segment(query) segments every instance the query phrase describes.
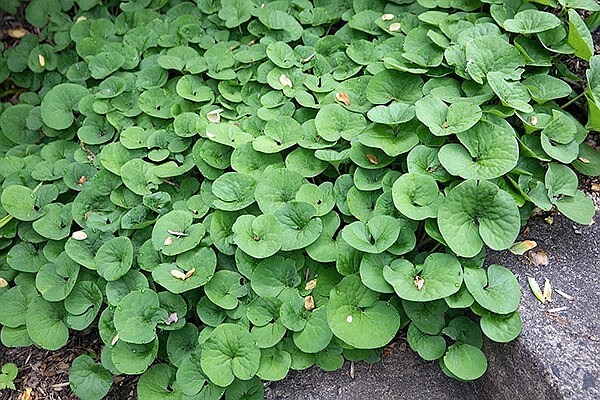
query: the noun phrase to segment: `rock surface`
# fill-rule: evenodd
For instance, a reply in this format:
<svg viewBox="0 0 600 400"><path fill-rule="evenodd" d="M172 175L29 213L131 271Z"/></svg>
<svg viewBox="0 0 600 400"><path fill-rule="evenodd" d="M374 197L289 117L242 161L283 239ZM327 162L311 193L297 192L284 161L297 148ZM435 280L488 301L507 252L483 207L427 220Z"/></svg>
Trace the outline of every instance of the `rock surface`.
<svg viewBox="0 0 600 400"><path fill-rule="evenodd" d="M581 400L600 399L600 277L600 217L596 216L596 223L590 226L577 225L562 216L555 216L552 226L539 218L530 220L528 232L522 234L520 240L528 239L538 242L537 250L544 250L548 256L548 266L536 266L524 256L517 256L507 252L489 252L488 257L489 262L507 266L514 272L521 285L523 294L520 310L524 328L520 337L511 344L489 344L484 351L489 357L489 371L477 384L479 388L486 388L481 393L483 398L491 399L511 397L519 399L535 398ZM534 277L541 286L547 278L554 289L551 302L543 304L536 299L527 284L527 276ZM572 301L558 295L556 289L574 297ZM547 312L551 309L569 307L561 312ZM494 393L490 397L484 393Z"/></svg>

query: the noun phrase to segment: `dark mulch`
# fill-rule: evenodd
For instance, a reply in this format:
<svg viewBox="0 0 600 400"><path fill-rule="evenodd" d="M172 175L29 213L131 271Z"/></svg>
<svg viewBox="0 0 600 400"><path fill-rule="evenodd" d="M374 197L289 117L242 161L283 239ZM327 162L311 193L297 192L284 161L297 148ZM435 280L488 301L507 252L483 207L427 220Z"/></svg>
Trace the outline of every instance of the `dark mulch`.
<svg viewBox="0 0 600 400"><path fill-rule="evenodd" d="M57 351L48 351L35 346L24 348L6 348L0 344L0 366L9 362L16 364L19 370L19 375L15 381L16 391L4 390L0 392L0 400L20 400L22 393L31 388L31 400L58 400L77 399L70 389L68 373L71 363L77 356L87 353L98 361L103 343L99 337L96 329L89 329L82 332L71 332L71 336L66 346ZM106 399L115 400L134 399L137 377L129 376L120 376L115 378L115 382Z"/></svg>

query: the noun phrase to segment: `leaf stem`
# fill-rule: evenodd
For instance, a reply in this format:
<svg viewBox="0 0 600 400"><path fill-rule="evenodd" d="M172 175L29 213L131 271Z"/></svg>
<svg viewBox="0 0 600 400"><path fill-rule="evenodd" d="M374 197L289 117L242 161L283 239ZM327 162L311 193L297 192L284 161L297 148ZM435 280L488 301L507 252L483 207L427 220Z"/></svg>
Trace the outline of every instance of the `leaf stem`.
<svg viewBox="0 0 600 400"><path fill-rule="evenodd" d="M585 95L585 91L581 93L577 95L577 96L570 100L568 102L561 106L561 109L564 109L569 106L575 102L580 98Z"/></svg>

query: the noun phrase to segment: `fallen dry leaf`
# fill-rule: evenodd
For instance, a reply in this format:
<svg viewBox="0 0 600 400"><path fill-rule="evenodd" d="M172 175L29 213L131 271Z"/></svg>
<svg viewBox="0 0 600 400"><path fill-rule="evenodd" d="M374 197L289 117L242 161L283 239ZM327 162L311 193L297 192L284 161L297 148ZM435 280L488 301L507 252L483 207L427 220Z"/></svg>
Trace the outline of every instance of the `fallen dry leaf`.
<svg viewBox="0 0 600 400"><path fill-rule="evenodd" d="M591 186L591 190L595 192L600 192L600 184L598 183L593 183Z"/></svg>
<svg viewBox="0 0 600 400"><path fill-rule="evenodd" d="M219 123L221 118L220 115L222 111L223 113L223 109L218 109L210 111L206 114L208 121L214 123Z"/></svg>
<svg viewBox="0 0 600 400"><path fill-rule="evenodd" d="M578 158L582 163L589 164L590 162L590 160L584 157L578 157Z"/></svg>
<svg viewBox="0 0 600 400"><path fill-rule="evenodd" d="M372 154L367 153L366 155L365 153L366 158L373 164L377 165L378 164L378 160L376 156Z"/></svg>
<svg viewBox="0 0 600 400"><path fill-rule="evenodd" d="M311 311L315 308L314 298L310 295L304 298L304 306L306 310Z"/></svg>
<svg viewBox="0 0 600 400"><path fill-rule="evenodd" d="M347 324L348 323L352 323L353 319L352 315L348 315L346 319Z"/></svg>
<svg viewBox="0 0 600 400"><path fill-rule="evenodd" d="M530 240L526 240L524 241L518 242L513 245L509 250L511 253L518 255L522 255L528 251L536 247L537 245L538 244L534 241Z"/></svg>
<svg viewBox="0 0 600 400"><path fill-rule="evenodd" d="M19 400L33 400L32 389L30 388L26 388L24 392L19 396Z"/></svg>
<svg viewBox="0 0 600 400"><path fill-rule="evenodd" d="M172 271L171 269L171 275L176 278L181 280L185 280L186 278L186 274L183 272L177 269L173 269Z"/></svg>
<svg viewBox="0 0 600 400"><path fill-rule="evenodd" d="M388 13L381 15L381 20L384 21L392 20L394 17L394 15L389 13Z"/></svg>
<svg viewBox="0 0 600 400"><path fill-rule="evenodd" d="M188 279L190 277L195 274L196 270L197 269L193 268L191 269L185 273L185 278L183 279Z"/></svg>
<svg viewBox="0 0 600 400"><path fill-rule="evenodd" d="M537 250L530 250L528 254L528 259L536 266L547 266L549 263L548 256L547 254L544 250L541 249Z"/></svg>
<svg viewBox="0 0 600 400"><path fill-rule="evenodd" d="M164 240L163 244L166 246L170 246L173 242L173 238L172 237L168 237Z"/></svg>
<svg viewBox="0 0 600 400"><path fill-rule="evenodd" d="M576 298L558 289L555 289L554 291L561 296L566 299L570 301L576 300L574 299Z"/></svg>
<svg viewBox="0 0 600 400"><path fill-rule="evenodd" d="M554 221L552 216L547 216L549 217L544 218L544 221L550 225L552 225Z"/></svg>
<svg viewBox="0 0 600 400"><path fill-rule="evenodd" d="M286 75L285 74L281 74L279 78L279 81L283 87L287 86L291 88L292 88L292 82L290 78Z"/></svg>
<svg viewBox="0 0 600 400"><path fill-rule="evenodd" d="M43 55L41 54L39 54L38 57L38 61L41 67L44 67L45 65L45 59Z"/></svg>
<svg viewBox="0 0 600 400"><path fill-rule="evenodd" d="M168 233L175 236L182 237L189 236L189 234L182 232L170 230L167 230Z"/></svg>
<svg viewBox="0 0 600 400"><path fill-rule="evenodd" d="M335 95L337 101L338 101L346 105L347 106L349 106L351 103L349 96L344 92L337 92Z"/></svg>
<svg viewBox="0 0 600 400"><path fill-rule="evenodd" d="M87 181L87 180L86 176L81 176L79 180L77 182L78 185L81 186Z"/></svg>
<svg viewBox="0 0 600 400"><path fill-rule="evenodd" d="M424 279L418 275L416 275L413 281L413 282L419 292L422 288L424 284Z"/></svg>
<svg viewBox="0 0 600 400"><path fill-rule="evenodd" d="M551 301L552 290L550 282L546 279L545 280L543 290L543 296L546 301L551 302L552 300Z"/></svg>
<svg viewBox="0 0 600 400"><path fill-rule="evenodd" d="M538 120L536 116L534 115L532 116L531 116L529 121L532 126L536 126L538 122Z"/></svg>
<svg viewBox="0 0 600 400"><path fill-rule="evenodd" d="M83 231L76 231L72 233L71 237L75 240L81 241L87 239L88 235Z"/></svg>
<svg viewBox="0 0 600 400"><path fill-rule="evenodd" d="M27 30L22 27L19 27L15 28L10 28L6 30L6 34L10 37L12 38L19 39L23 37L30 32L27 31Z"/></svg>
<svg viewBox="0 0 600 400"><path fill-rule="evenodd" d="M164 322L167 325L169 325L173 323L177 323L179 319L177 313L170 313L168 317Z"/></svg>
<svg viewBox="0 0 600 400"><path fill-rule="evenodd" d="M119 335L115 335L111 341L111 345L113 346L117 343L119 339Z"/></svg>
<svg viewBox="0 0 600 400"><path fill-rule="evenodd" d="M8 286L8 283L4 278L0 278L0 288L4 288Z"/></svg>
<svg viewBox="0 0 600 400"><path fill-rule="evenodd" d="M305 290L311 290L315 288L317 284L317 279L313 279L309 281L308 281L305 286Z"/></svg>
<svg viewBox="0 0 600 400"><path fill-rule="evenodd" d="M395 22L391 24L388 29L391 32L395 32L400 30L401 26L401 24L397 22Z"/></svg>
<svg viewBox="0 0 600 400"><path fill-rule="evenodd" d="M555 313L567 310L569 308L566 306L562 306L564 307L561 307L549 309L545 312L550 313Z"/></svg>
<svg viewBox="0 0 600 400"><path fill-rule="evenodd" d="M531 277L527 277L527 280L530 288L532 292L539 301L543 304L546 302L545 298L535 278Z"/></svg>

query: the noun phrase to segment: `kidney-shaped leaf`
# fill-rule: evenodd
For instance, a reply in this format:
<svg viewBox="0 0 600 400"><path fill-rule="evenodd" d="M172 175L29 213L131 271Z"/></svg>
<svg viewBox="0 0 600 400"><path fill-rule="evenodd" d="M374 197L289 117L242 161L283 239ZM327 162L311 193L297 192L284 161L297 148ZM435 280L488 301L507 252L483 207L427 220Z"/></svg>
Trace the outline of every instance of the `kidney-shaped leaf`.
<svg viewBox="0 0 600 400"><path fill-rule="evenodd" d="M422 302L430 301L445 298L455 293L459 290L462 283L462 268L457 258L449 254L439 253L432 253L426 257L423 264L415 265L404 259L396 259L389 266L385 266L383 270L383 275L386 281L392 285L399 297L406 300Z"/></svg>
<svg viewBox="0 0 600 400"><path fill-rule="evenodd" d="M520 228L520 215L516 202L509 194L490 182L484 181L467 180L453 188L440 206L438 214L438 223L441 234L453 252L460 256L467 257L472 257L478 254L484 243L494 250L502 250L510 247L518 235Z"/></svg>
<svg viewBox="0 0 600 400"><path fill-rule="evenodd" d="M464 278L465 284L468 290L478 303L483 307L497 314L509 314L516 310L520 301L521 293L519 284L516 278L512 272L506 268L499 265L493 264L486 270L479 268L466 268L464 272Z"/></svg>
<svg viewBox="0 0 600 400"><path fill-rule="evenodd" d="M261 351L258 346L252 335L240 325L226 323L220 325L214 329L208 338L202 345L202 354L201 365L203 370L211 382L219 386L224 387L228 386L233 382L235 378L246 380L250 379L255 375L259 368L261 355Z"/></svg>
<svg viewBox="0 0 600 400"><path fill-rule="evenodd" d="M330 300L327 306L327 320L334 335L350 345L360 349L367 349L376 348L386 345L396 334L400 326L400 318L397 310L392 304L382 301L378 301L379 294L367 288L363 285L359 276L355 274L346 277L330 291Z"/></svg>

